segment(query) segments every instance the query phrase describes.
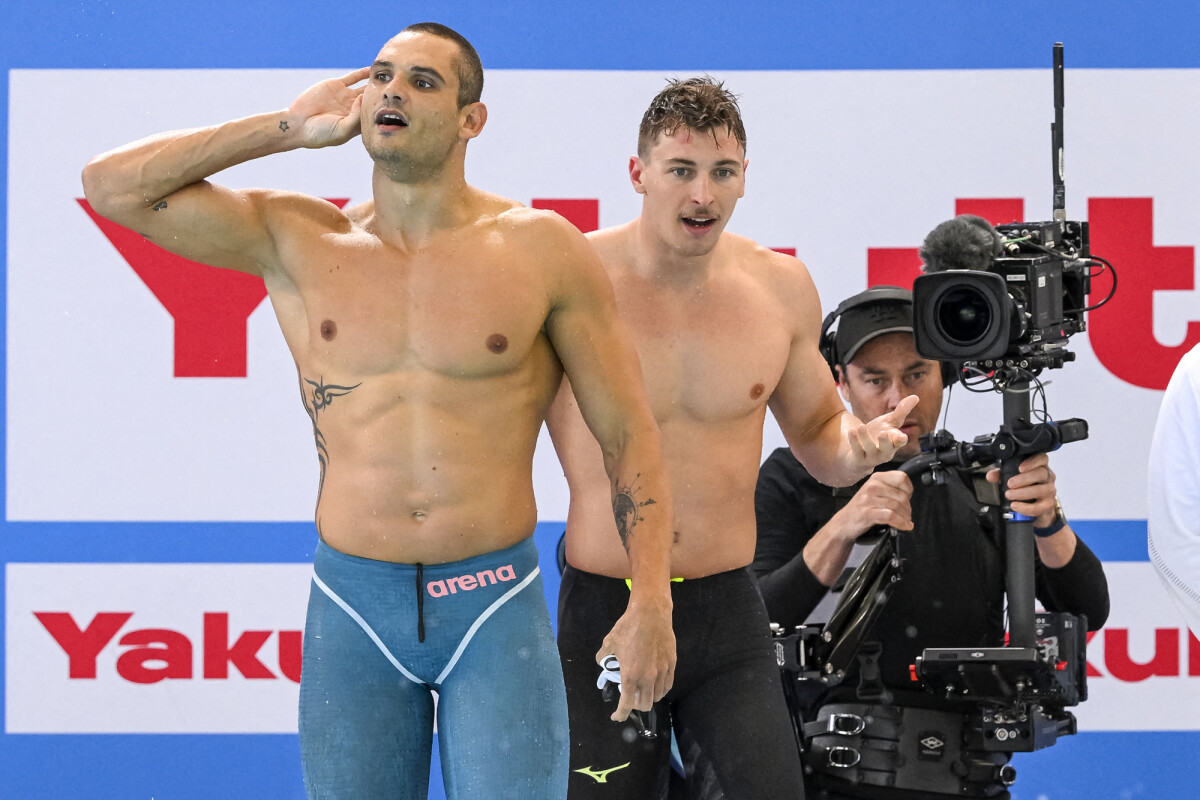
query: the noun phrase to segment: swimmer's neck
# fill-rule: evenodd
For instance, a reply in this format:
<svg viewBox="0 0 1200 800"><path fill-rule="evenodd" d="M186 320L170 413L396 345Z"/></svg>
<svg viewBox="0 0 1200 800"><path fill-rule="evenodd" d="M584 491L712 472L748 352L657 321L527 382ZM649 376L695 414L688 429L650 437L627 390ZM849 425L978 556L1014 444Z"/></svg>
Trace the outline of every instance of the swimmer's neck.
<svg viewBox="0 0 1200 800"><path fill-rule="evenodd" d="M634 270L642 277L662 284L682 288L704 283L719 267L718 252L721 248L719 244L704 254L692 255L679 252L675 247L660 237L651 224L647 223L641 216L630 223L631 258ZM721 240L726 235L722 231Z"/></svg>
<svg viewBox="0 0 1200 800"><path fill-rule="evenodd" d="M476 190L466 183L462 160L452 160L437 172L416 180L400 181L393 179L377 163L372 174L373 204L373 227L381 238L403 247L418 247L438 232L462 227L478 215Z"/></svg>

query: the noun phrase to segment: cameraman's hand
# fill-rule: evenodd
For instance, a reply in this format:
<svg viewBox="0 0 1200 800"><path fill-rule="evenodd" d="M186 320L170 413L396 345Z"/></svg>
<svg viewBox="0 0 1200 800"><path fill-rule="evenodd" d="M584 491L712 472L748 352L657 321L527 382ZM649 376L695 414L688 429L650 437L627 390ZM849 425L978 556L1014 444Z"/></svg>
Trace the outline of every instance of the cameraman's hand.
<svg viewBox="0 0 1200 800"><path fill-rule="evenodd" d="M1055 503L1057 496L1054 472L1050 469L1047 455L1043 453L1031 456L1020 463L1018 474L1010 478L1004 496L1011 502L1012 510L1033 519L1035 527L1048 527L1054 522L1056 515ZM993 483L1000 483L1000 468L993 468L986 475L987 480Z"/></svg>
<svg viewBox="0 0 1200 800"><path fill-rule="evenodd" d="M856 540L876 525L889 525L899 530L913 530L910 501L913 489L909 476L898 470L873 473L845 507L835 514L804 548L803 557L808 567L822 584L830 587L841 574Z"/></svg>
<svg viewBox="0 0 1200 800"><path fill-rule="evenodd" d="M1057 516L1056 509L1057 494L1054 472L1050 469L1047 454L1038 454L1021 461L1018 474L1009 479L1005 494L1014 511L1032 518L1034 527L1046 528L1053 524ZM1056 533L1035 539L1038 554L1045 567L1059 568L1072 561L1078 540L1070 526L1066 525ZM987 480L998 484L1001 470L994 468L987 473Z"/></svg>

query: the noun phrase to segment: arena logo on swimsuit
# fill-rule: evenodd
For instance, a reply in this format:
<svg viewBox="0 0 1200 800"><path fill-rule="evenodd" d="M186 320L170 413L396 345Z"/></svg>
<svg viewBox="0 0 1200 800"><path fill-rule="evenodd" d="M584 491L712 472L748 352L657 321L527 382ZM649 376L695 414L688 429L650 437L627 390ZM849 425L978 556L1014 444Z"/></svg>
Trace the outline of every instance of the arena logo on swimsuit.
<svg viewBox="0 0 1200 800"><path fill-rule="evenodd" d="M477 573L451 577L427 582L426 589L432 597L441 597L461 591L470 591L491 584L516 580L516 575L512 565L508 564L493 570L484 570Z"/></svg>

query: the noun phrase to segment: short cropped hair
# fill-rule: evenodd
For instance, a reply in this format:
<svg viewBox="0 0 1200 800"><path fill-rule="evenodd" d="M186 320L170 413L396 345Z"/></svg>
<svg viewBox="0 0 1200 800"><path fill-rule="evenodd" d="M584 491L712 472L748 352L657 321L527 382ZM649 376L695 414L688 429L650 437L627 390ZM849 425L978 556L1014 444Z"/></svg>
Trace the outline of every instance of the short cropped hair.
<svg viewBox="0 0 1200 800"><path fill-rule="evenodd" d="M424 33L452 41L459 47L460 56L453 62L459 83L457 102L460 109L471 103L480 102L484 81L483 69L478 53L468 40L460 34L447 26L432 21L408 25L401 33L411 32Z"/></svg>
<svg viewBox="0 0 1200 800"><path fill-rule="evenodd" d="M734 137L745 152L746 135L736 96L724 88L724 84L708 76L669 81L667 86L652 101L639 126L638 155L644 159L659 135L671 136L682 126L697 132L711 132L715 139L720 130Z"/></svg>

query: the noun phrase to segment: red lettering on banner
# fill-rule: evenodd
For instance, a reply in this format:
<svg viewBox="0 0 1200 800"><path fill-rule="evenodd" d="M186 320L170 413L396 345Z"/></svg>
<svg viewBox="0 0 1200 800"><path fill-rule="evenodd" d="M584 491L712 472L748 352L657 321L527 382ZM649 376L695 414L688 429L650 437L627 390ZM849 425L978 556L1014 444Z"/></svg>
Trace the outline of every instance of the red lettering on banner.
<svg viewBox="0 0 1200 800"><path fill-rule="evenodd" d="M576 226L582 233L587 233L597 230L599 226L599 199L550 199L538 198L531 201L532 208L554 211Z"/></svg>
<svg viewBox="0 0 1200 800"><path fill-rule="evenodd" d="M1188 321L1184 342L1175 346L1164 346L1155 339L1153 326L1154 296L1156 292L1174 290L1185 291L1194 289L1194 248L1190 246L1154 246L1153 241L1153 200L1149 198L1090 198L1089 213L1091 251L1113 263L1120 277L1118 290L1106 305L1089 314L1089 339L1098 360L1115 376L1138 387L1164 390L1175 367L1184 354L1200 341L1200 321ZM1090 302L1094 304L1108 293L1111 283L1106 277L1093 282Z"/></svg>
<svg viewBox="0 0 1200 800"><path fill-rule="evenodd" d="M149 628L130 631L120 639L119 644L129 648L117 658L116 667L117 674L132 683L151 684L167 678L188 679L193 677L193 643L184 633L169 629ZM34 612L36 617L68 656L69 663L68 676L72 679L96 679L98 657L132 616L132 612L100 612L81 630L69 612ZM230 646L229 639L228 613L205 613L204 618L203 645L203 677L207 679L228 679L230 663L247 679L278 679L258 658L259 651L273 631L244 631ZM301 631L278 631L279 671L289 680L299 684L302 668L303 635Z"/></svg>
<svg viewBox="0 0 1200 800"><path fill-rule="evenodd" d="M1129 629L1115 628L1106 628L1103 648L1105 664L1113 677L1123 681L1138 682L1154 676L1178 676L1180 672L1180 631L1176 629L1155 629L1155 644L1153 657L1148 662L1135 662L1129 654L1128 643Z"/></svg>
<svg viewBox="0 0 1200 800"><path fill-rule="evenodd" d="M36 617L68 656L69 662L68 677L75 679L95 679L97 675L97 657L131 616L132 612L109 612L97 614L85 629L81 630L68 612L34 612Z"/></svg>
<svg viewBox="0 0 1200 800"><path fill-rule="evenodd" d="M1086 676L1090 678L1093 677L1104 677L1104 675L1089 662L1085 662L1086 668ZM1086 640L1088 648L1091 648L1093 639L1100 631L1089 631L1086 636ZM1089 652L1095 652L1094 650Z"/></svg>
<svg viewBox="0 0 1200 800"><path fill-rule="evenodd" d="M792 247L773 247L769 248L776 252L786 255L794 257L796 256L796 248Z"/></svg>
<svg viewBox="0 0 1200 800"><path fill-rule="evenodd" d="M207 266L171 253L152 243L134 231L99 216L83 198L76 200L174 319L174 377L245 377L247 373L247 319L267 294L261 278L234 271ZM340 207L344 207L348 199L329 199Z"/></svg>
<svg viewBox="0 0 1200 800"><path fill-rule="evenodd" d="M1200 320L1188 320L1183 343L1172 346L1161 345L1154 336L1154 298L1156 291L1194 291L1194 246L1156 246L1153 242L1153 200L1149 198L1090 198L1088 209L1090 251L1114 264L1121 275L1120 288L1106 305L1088 314L1088 338L1097 358L1116 378L1143 388L1163 390L1180 358L1200 341ZM868 286L887 284L910 288L920 271L918 248L868 248ZM955 214L974 213L996 224L1023 220L1023 201L1016 199L957 199ZM1093 280L1089 302L1094 304L1107 295L1112 285L1109 274Z"/></svg>
<svg viewBox="0 0 1200 800"><path fill-rule="evenodd" d="M1187 633L1188 643L1188 667L1187 674L1192 677L1200 677L1200 641L1189 629Z"/></svg>
<svg viewBox="0 0 1200 800"><path fill-rule="evenodd" d="M135 683L152 684L167 678L188 679L192 677L192 645L190 640L180 632L164 629L144 629L130 632L119 641L121 645L144 645L140 647L132 647L118 658L116 666L117 672L125 679ZM148 666L148 662L162 662L166 666L158 667Z"/></svg>
<svg viewBox="0 0 1200 800"><path fill-rule="evenodd" d="M279 669L283 676L295 683L299 683L301 679L302 655L302 645L303 637L301 631L279 631L278 636L279 658Z"/></svg>
<svg viewBox="0 0 1200 800"><path fill-rule="evenodd" d="M868 248L867 257L868 267L867 286L890 285L911 289L913 282L921 273L921 261L918 247L903 248ZM958 198L955 204L955 215L972 214L982 217L995 225L1022 220L1024 209L1023 200L1016 198Z"/></svg>
<svg viewBox="0 0 1200 800"><path fill-rule="evenodd" d="M231 647L228 643L228 613L205 613L204 618L204 678L227 678L229 663L233 664L246 679L272 679L276 677L257 657L257 653L272 631L245 631L234 642Z"/></svg>

